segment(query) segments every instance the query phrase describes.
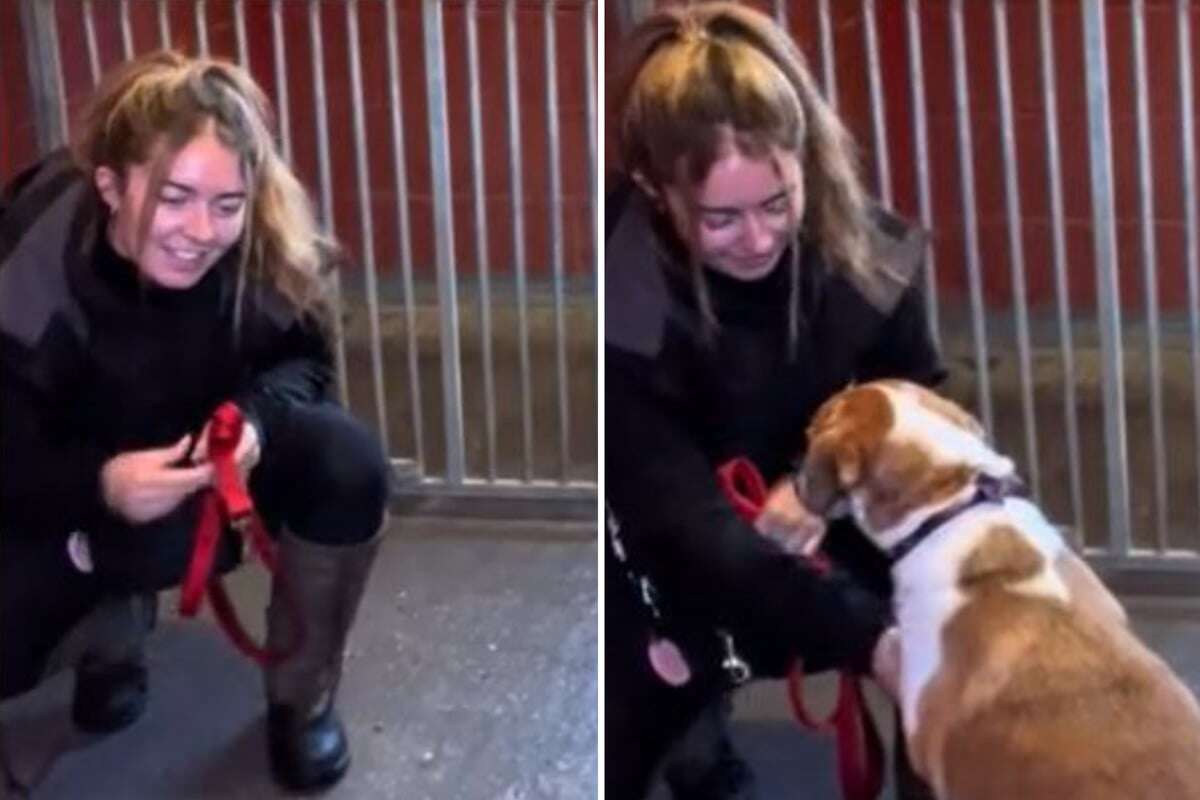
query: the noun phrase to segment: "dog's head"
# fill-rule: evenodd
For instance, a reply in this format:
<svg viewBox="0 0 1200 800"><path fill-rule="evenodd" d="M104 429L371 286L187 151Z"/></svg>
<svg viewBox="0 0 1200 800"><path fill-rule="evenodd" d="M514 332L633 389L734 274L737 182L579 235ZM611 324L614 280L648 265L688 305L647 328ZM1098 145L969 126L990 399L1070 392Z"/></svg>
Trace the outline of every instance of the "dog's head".
<svg viewBox="0 0 1200 800"><path fill-rule="evenodd" d="M868 534L885 532L904 521L911 513L962 492L981 473L1000 478L1013 474L1013 463L992 450L978 421L956 404L915 384L899 381L880 381L851 387L822 404L807 431L809 445L797 488L801 501L814 513L831 517L840 500L846 500L859 526Z"/></svg>

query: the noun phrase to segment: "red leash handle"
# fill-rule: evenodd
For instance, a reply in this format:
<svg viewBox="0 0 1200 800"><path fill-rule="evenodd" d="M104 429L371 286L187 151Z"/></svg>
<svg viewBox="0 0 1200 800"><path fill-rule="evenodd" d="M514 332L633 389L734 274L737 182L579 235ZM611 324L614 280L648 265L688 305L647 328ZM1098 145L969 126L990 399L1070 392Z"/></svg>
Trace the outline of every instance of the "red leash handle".
<svg viewBox="0 0 1200 800"><path fill-rule="evenodd" d="M245 422L240 409L230 401L220 405L211 417L208 428L208 455L214 467L214 487L202 495L192 554L181 589L180 612L183 617L195 617L207 592L218 622L239 651L261 664L278 663L299 648L302 629L298 624L293 626L297 638L284 651L272 651L255 643L241 623L219 576L211 576L216 547L227 525L240 532L271 573L277 570L277 549L254 509L252 499L233 456L242 435ZM293 616L298 618L294 606L290 606Z"/></svg>
<svg viewBox="0 0 1200 800"><path fill-rule="evenodd" d="M216 493L208 490L200 499L200 508L194 536L193 552L181 587L179 609L183 617L194 617L199 610L207 587L208 578L212 568L216 546L219 540L223 528L220 502Z"/></svg>
<svg viewBox="0 0 1200 800"><path fill-rule="evenodd" d="M232 524L238 524L253 512L253 503L239 473L234 457L236 448L241 439L245 423L240 409L233 402L224 402L216 409L210 419L208 430L208 452L215 471L215 490L220 497L225 513Z"/></svg>
<svg viewBox="0 0 1200 800"><path fill-rule="evenodd" d="M718 481L725 495L740 518L748 524L753 524L768 499L768 489L762 475L751 461L743 456L729 460L717 468Z"/></svg>
<svg viewBox="0 0 1200 800"><path fill-rule="evenodd" d="M882 789L882 771L883 752L881 739L863 699L860 677L848 672L840 672L837 698L834 709L826 720L821 720L811 715L803 700L803 665L797 660L788 676L788 692L794 716L802 727L819 733L836 735L839 783L845 800L876 800ZM738 457L724 463L717 468L718 482L739 517L752 525L767 501L768 487L756 466L748 458ZM826 573L830 566L823 555L809 560L820 573Z"/></svg>

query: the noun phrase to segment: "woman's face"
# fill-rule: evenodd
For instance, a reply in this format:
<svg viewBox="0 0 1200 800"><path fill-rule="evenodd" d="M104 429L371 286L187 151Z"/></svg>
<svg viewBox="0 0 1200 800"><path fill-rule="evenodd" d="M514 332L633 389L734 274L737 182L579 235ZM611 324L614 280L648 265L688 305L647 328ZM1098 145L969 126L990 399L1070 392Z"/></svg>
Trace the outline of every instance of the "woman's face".
<svg viewBox="0 0 1200 800"><path fill-rule="evenodd" d="M112 213L108 235L117 252L136 263L143 278L157 286L170 289L187 289L197 284L214 264L237 242L243 230L245 219L246 192L240 161L236 153L220 142L211 123L178 152L162 184L145 242L138 249L138 229L142 208L146 201L151 163L128 165L122 181L111 168L101 167L96 170L96 182L102 196Z"/></svg>
<svg viewBox="0 0 1200 800"><path fill-rule="evenodd" d="M678 233L684 242L693 242L688 221L694 217L696 256L710 268L736 279L751 281L765 277L774 269L803 216L805 198L799 163L795 155L777 150L773 156L753 159L730 147L713 165L704 181L695 188L691 205L678 187L668 187L665 194Z"/></svg>

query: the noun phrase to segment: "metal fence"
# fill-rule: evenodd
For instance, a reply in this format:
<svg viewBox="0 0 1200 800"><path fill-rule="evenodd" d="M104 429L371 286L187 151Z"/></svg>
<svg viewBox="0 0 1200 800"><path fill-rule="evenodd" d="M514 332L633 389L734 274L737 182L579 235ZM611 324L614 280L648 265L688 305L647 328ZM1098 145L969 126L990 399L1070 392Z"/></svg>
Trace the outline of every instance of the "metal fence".
<svg viewBox="0 0 1200 800"><path fill-rule="evenodd" d="M342 401L373 424L393 455L404 491L412 494L589 502L596 497L595 379L596 88L594 0L423 0L420 4L387 0L159 0L148 2L21 0L21 19L39 151L46 152L68 138L70 109L113 63L161 47L237 60L270 89L278 111L281 152L316 189L322 223L348 245L360 267L342 275L343 313L336 324L338 385ZM481 74L481 58L503 70L502 100L492 73ZM348 140L354 165L334 175ZM300 164L300 139L307 141L307 163ZM507 165L495 145L504 140ZM86 64L86 79L71 80ZM573 189L563 189L567 167Z"/></svg>
<svg viewBox="0 0 1200 800"><path fill-rule="evenodd" d="M1200 261L1198 256L1193 31L1200 10L1188 0L1028 2L941 0L777 0L756 3L789 26L813 61L829 98L859 135L875 194L934 231L924 275L931 324L953 370L947 391L972 405L1000 445L1017 458L1042 504L1102 567L1191 574L1200 564ZM145 36L149 4L20 0L39 146L46 150L65 136L69 95L62 54L85 54L90 77L100 74L105 26L118 25L121 57L165 44L218 53L216 18L233 40L230 54L274 87L285 155L299 159L301 133L313 140L322 217L340 237L354 239L362 269L348 278L348 303L356 312L338 338L342 397L375 423L416 492L588 500L595 496L595 3L591 0L402 3L368 0L155 0L155 37ZM348 100L354 178L345 192L333 176L338 100ZM338 219L339 205L378 206L381 135L386 142L389 207ZM418 14L421 60L413 65L398 41L404 14ZM563 184L567 166L586 162L584 202L572 206ZM655 5L649 0L618 0L612 10L623 27ZM464 76L466 124L455 124L451 73ZM565 124L584 128L582 152L563 152ZM64 43L59 28L68 17L81 20L82 44ZM501 81L502 114L488 114L487 81ZM383 73L388 99L369 102L363 85ZM311 60L310 87L297 82L297 48ZM497 140L506 205L495 213ZM573 82L562 80L564 62L582 55L583 67ZM449 42L447 14L460 24L462 46ZM424 74L423 103L412 107L414 77ZM562 107L565 97L582 98L575 121ZM348 73L346 97L325 84ZM429 232L412 220L427 200ZM544 131L535 148L524 140L532 124ZM588 248L566 246L582 225ZM304 38L294 39L297 9L304 14ZM345 61L329 64L325 53L336 44ZM415 255L422 234L430 240L426 259ZM527 201L539 193L552 199L543 209ZM542 95L531 111L528 94L534 84ZM394 258L376 253L391 236ZM269 37L254 33L265 14ZM418 170L428 188L412 191ZM415 154L417 134L429 143Z"/></svg>
<svg viewBox="0 0 1200 800"><path fill-rule="evenodd" d="M1095 563L1116 577L1152 576L1160 585L1171 571L1193 592L1200 550L1200 269L1198 258L1193 31L1200 9L1194 0L983 2L956 0L779 0L752 3L791 29L823 83L825 93L863 144L865 168L877 197L934 231L924 274L929 319L952 371L947 391L972 407L1003 450L1015 455L1037 498ZM624 29L658 4L650 0L620 0L611 19Z"/></svg>

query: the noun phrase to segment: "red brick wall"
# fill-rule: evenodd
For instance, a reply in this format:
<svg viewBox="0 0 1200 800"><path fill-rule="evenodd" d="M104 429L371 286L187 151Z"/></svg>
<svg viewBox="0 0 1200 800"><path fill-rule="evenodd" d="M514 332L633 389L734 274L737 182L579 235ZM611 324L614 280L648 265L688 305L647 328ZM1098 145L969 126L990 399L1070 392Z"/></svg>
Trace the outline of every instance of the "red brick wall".
<svg viewBox="0 0 1200 800"><path fill-rule="evenodd" d="M1009 0L1007 16L1024 255L1028 300L1033 310L1053 308L1054 290L1037 4L1032 0ZM1147 0L1145 4L1154 180L1154 225L1157 245L1159 298L1164 310L1186 307L1186 277L1177 40L1173 0ZM967 285L948 0L924 0L920 6L938 293L945 305L965 301ZM964 15L980 253L987 304L993 308L1008 308L1013 301L991 2L966 0ZM1077 0L1053 0L1052 5L1069 287L1072 307L1085 312L1095 309L1095 279L1081 11ZM1120 284L1124 305L1132 311L1143 306L1130 2L1110 0L1105 4L1108 47ZM877 0L877 18L885 92L887 141L895 208L915 219L918 212L904 0ZM874 185L874 149L861 3L832 1L839 109L861 145L864 174ZM817 0L790 0L788 24L819 76L821 71ZM1194 87L1200 92L1200 3L1191 3ZM616 15L609 5L605 46L610 65L618 43ZM770 2L753 3L768 11Z"/></svg>
<svg viewBox="0 0 1200 800"><path fill-rule="evenodd" d="M35 134L31 117L31 105L24 44L20 30L17 0L0 0L0 180L5 180L23 165L36 157L37 150Z"/></svg>
<svg viewBox="0 0 1200 800"><path fill-rule="evenodd" d="M582 276L593 274L584 91L583 3L579 0L559 0L556 13L558 108L565 264L568 274ZM550 262L548 162L543 3L520 0L517 16L526 260L533 275L548 275ZM366 2L358 4L375 261L382 275L396 274L399 261L398 217L388 85L385 10L382 3ZM505 84L503 5L499 0L480 0L478 20L489 264L493 274L511 274L513 262ZM413 257L418 277L433 275L433 200L430 169L422 20L420 3L398 0L398 34ZM344 3L323 3L322 20L336 232L355 254L362 252ZM445 3L446 70L456 257L461 275L477 272L473 216L464 2L451 0ZM0 181L37 155L17 0L0 0ZM297 170L319 203L316 135L307 3L283 2L293 154ZM80 2L58 0L56 8L68 108L76 113L92 87ZM276 97L269 4L263 0L245 2L250 69L271 97ZM122 60L118 3L95 2L95 23L102 70ZM209 48L214 55L236 58L232 0L208 0L207 13ZM156 3L130 3L135 51L142 52L159 46ZM188 53L197 51L193 2L169 2L172 45Z"/></svg>

